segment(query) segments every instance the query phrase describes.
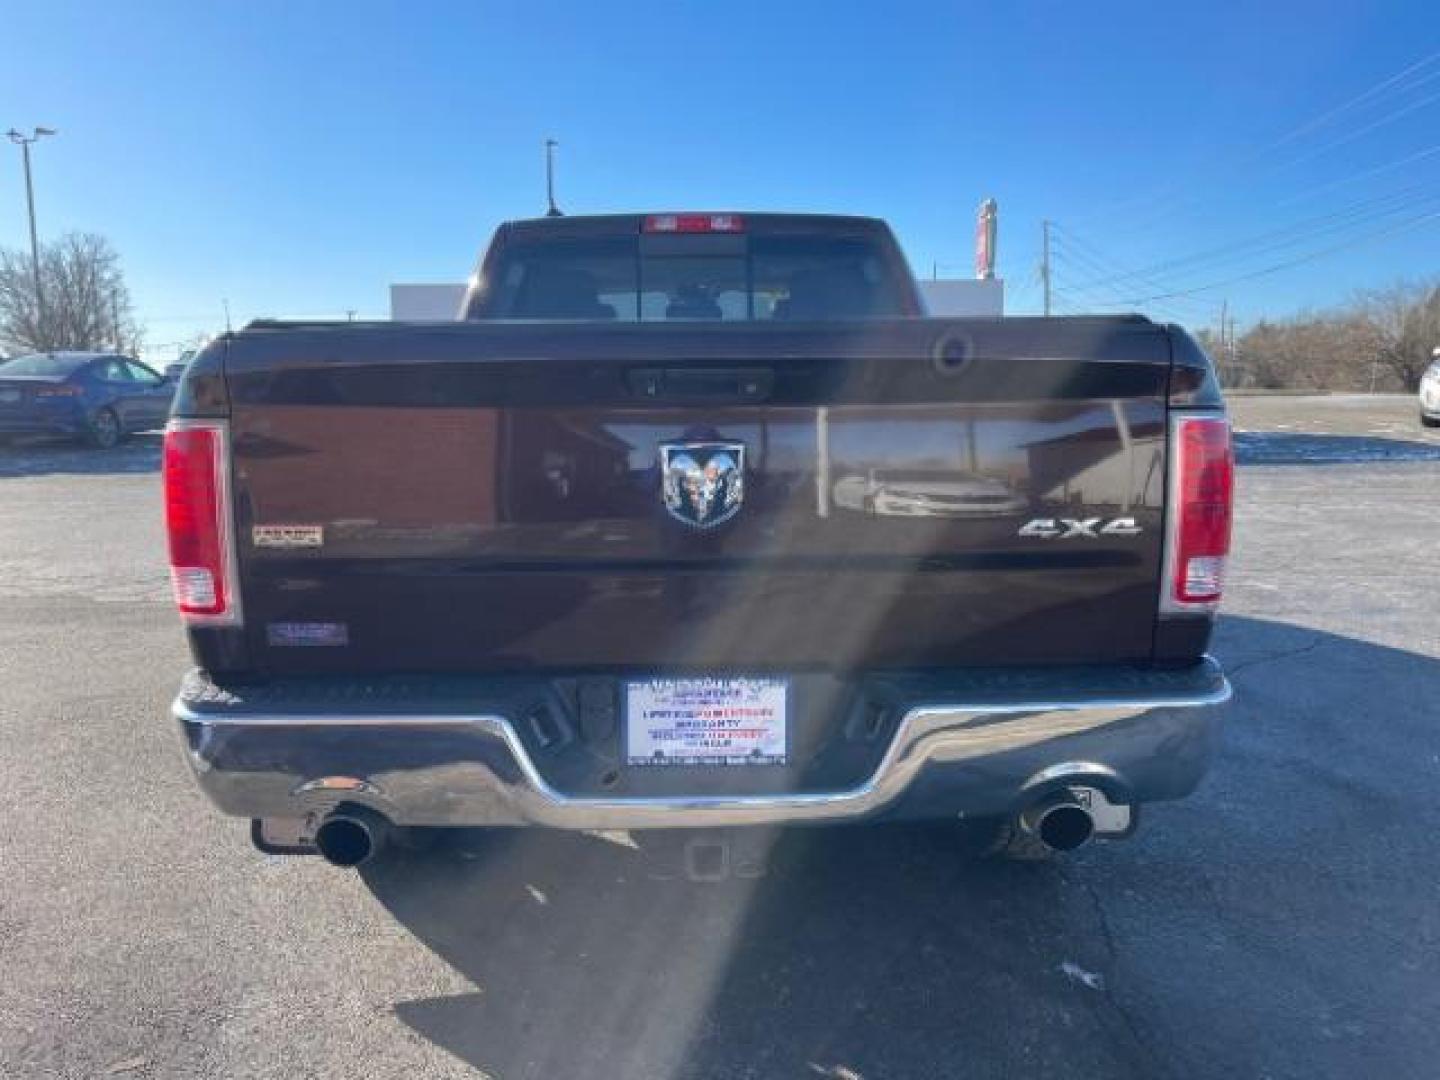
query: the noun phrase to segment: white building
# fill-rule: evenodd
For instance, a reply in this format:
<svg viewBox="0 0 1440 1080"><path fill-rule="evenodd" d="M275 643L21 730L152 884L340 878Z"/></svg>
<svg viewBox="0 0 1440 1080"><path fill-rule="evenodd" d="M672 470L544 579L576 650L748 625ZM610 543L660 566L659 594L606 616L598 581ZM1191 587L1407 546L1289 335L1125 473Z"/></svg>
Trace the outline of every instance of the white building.
<svg viewBox="0 0 1440 1080"><path fill-rule="evenodd" d="M1004 316L1004 282L999 279L973 279L938 279L920 280L918 284L930 315L940 317L998 318Z"/></svg>
<svg viewBox="0 0 1440 1080"><path fill-rule="evenodd" d="M390 320L395 321L452 321L457 318L466 288L464 284L437 283L433 284L391 284L390 289Z"/></svg>

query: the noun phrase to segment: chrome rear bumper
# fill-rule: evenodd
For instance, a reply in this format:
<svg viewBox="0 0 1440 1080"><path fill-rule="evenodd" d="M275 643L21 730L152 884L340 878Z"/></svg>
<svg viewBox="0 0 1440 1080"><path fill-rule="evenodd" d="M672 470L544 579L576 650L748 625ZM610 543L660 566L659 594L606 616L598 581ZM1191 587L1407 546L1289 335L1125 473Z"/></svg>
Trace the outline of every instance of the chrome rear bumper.
<svg viewBox="0 0 1440 1080"><path fill-rule="evenodd" d="M1115 802L1134 803L1184 796L1198 783L1212 755L1218 731L1217 707L1230 698L1230 686L1215 662L1208 659L1184 671L1126 672L1124 679L1087 679L1065 686L1003 676L986 683L971 682L965 695L908 704L877 766L864 781L841 789L760 794L608 795L566 793L546 780L511 719L499 712L401 708L361 693L287 702L271 693L252 701L245 689L221 690L193 674L172 707L189 761L203 790L224 813L251 818L302 818L323 813L343 802L370 806L401 826L537 825L582 830L829 822L858 819L920 819L1009 813L1057 785L1082 783L1102 789Z"/></svg>

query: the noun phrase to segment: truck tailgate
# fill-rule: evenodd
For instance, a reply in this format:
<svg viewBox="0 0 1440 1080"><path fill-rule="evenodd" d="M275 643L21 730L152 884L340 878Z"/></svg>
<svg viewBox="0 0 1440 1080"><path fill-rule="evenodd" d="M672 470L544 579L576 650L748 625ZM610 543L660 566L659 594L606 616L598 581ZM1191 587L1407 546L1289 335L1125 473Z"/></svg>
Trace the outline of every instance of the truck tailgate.
<svg viewBox="0 0 1440 1080"><path fill-rule="evenodd" d="M249 330L232 340L226 361L245 627L253 666L276 674L399 671L471 672L538 669L849 670L1142 660L1151 656L1160 572L1170 354L1166 330L1139 319L959 321L917 320L821 326L533 324L282 326Z"/></svg>

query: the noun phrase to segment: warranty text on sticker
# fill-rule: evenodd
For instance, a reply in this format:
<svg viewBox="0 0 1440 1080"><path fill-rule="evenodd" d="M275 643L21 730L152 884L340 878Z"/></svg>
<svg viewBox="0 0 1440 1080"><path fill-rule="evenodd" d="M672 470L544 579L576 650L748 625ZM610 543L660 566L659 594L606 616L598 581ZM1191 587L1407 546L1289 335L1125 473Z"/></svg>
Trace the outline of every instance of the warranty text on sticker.
<svg viewBox="0 0 1440 1080"><path fill-rule="evenodd" d="M324 541L323 525L290 525L255 525L252 530L252 542L255 547L282 548L322 548Z"/></svg>

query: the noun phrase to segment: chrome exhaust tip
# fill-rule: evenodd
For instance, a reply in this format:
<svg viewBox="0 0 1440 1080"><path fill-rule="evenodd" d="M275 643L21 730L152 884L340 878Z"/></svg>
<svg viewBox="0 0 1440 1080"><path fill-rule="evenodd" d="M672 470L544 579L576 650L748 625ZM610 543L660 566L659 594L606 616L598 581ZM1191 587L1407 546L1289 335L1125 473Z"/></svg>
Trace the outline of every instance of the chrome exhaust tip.
<svg viewBox="0 0 1440 1080"><path fill-rule="evenodd" d="M317 852L331 865L342 868L357 867L367 862L381 852L388 843L391 825L383 815L363 807L351 807L333 812L324 819L315 832L314 841Z"/></svg>
<svg viewBox="0 0 1440 1080"><path fill-rule="evenodd" d="M1058 793L1040 801L1027 809L1020 816L1021 826L1053 851L1064 852L1076 850L1091 840L1095 833L1095 823L1091 812L1068 793Z"/></svg>

